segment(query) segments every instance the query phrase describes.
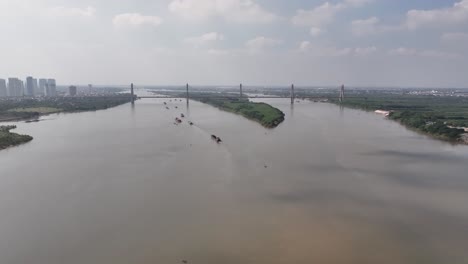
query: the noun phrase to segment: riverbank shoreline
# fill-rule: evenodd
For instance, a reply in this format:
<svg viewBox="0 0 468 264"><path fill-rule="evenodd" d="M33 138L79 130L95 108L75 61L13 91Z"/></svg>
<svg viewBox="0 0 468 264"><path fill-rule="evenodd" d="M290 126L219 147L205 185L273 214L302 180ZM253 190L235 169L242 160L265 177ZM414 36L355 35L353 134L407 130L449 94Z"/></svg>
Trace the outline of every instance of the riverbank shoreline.
<svg viewBox="0 0 468 264"><path fill-rule="evenodd" d="M77 113L104 110L131 102L131 97L118 95L112 96L93 97L71 98L54 98L40 99L10 100L3 100L0 109L0 123L13 122L38 122L40 117L53 114L70 113ZM20 145L33 140L33 137L28 135L22 135L10 132L10 130L17 128L14 126L0 126L0 150L15 146Z"/></svg>
<svg viewBox="0 0 468 264"><path fill-rule="evenodd" d="M82 112L102 110L131 102L131 97L124 95L115 95L111 96L95 96L75 98L74 97L44 98L17 100L18 99L3 100L0 109L0 122L18 122L32 120L36 120L40 117L52 114L65 113L77 113Z"/></svg>
<svg viewBox="0 0 468 264"><path fill-rule="evenodd" d="M427 136L435 140L443 141L449 143L453 145L468 145L468 132L461 133L457 139L452 139L446 136L438 134L430 133L426 131L422 130L417 127L409 125L404 123L399 119L395 118L394 115L396 112L395 110L391 110L373 109L365 108L354 105L348 105L333 101L328 101L331 103L339 106L357 110L364 111L370 113L375 113L376 115L380 115L389 120L395 122L408 129L419 134ZM451 127L447 126L449 128Z"/></svg>

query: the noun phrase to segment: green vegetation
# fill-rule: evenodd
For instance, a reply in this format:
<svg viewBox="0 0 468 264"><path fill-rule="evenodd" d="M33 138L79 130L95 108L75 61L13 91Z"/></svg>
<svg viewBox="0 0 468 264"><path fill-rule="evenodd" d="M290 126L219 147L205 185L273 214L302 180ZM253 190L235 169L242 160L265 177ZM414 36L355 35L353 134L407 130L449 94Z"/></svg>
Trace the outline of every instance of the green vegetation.
<svg viewBox="0 0 468 264"><path fill-rule="evenodd" d="M19 145L30 141L34 138L28 135L21 135L14 133L12 133L9 131L16 128L16 126L0 126L0 150L3 149L13 146Z"/></svg>
<svg viewBox="0 0 468 264"><path fill-rule="evenodd" d="M57 113L62 111L62 109L55 108L49 107L31 107L27 108L16 108L8 110L10 112L29 112L42 114L46 114Z"/></svg>
<svg viewBox="0 0 468 264"><path fill-rule="evenodd" d="M128 95L110 95L108 96L72 97L45 98L33 99L19 99L2 100L0 103L0 121L11 121L36 118L43 114L62 112L93 111L103 109L105 109L130 102L132 98Z"/></svg>
<svg viewBox="0 0 468 264"><path fill-rule="evenodd" d="M372 94L365 94L350 98L346 98L342 105L366 110L382 110L391 111L389 118L395 120L408 127L444 140L455 142L461 140L461 136L465 133L464 130L456 127L468 127L468 97L443 96L421 95L402 95L392 94L394 95L374 93ZM338 98L329 100L334 103L339 104Z"/></svg>
<svg viewBox="0 0 468 264"><path fill-rule="evenodd" d="M246 99L241 99L230 96L216 97L208 95L204 97L199 94L194 96L198 100L204 103L209 104L218 108L222 110L231 112L242 115L247 118L255 121L268 128L273 128L277 126L284 121L284 113L278 109L271 106L265 103L259 103L251 102Z"/></svg>
<svg viewBox="0 0 468 264"><path fill-rule="evenodd" d="M429 134L438 137L451 141L455 141L459 140L461 135L465 132L463 129L459 129L448 126L445 122L441 121L446 118L444 116L440 116L441 120L437 115L425 113L420 113L408 111L396 111L398 112L393 112L390 116L391 119L396 120L407 126Z"/></svg>

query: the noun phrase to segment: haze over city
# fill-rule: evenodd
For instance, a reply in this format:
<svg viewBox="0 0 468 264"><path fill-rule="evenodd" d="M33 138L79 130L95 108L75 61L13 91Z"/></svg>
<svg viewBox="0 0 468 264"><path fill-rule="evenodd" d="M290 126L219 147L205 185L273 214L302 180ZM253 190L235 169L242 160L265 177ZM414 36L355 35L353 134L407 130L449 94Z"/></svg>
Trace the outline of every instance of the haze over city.
<svg viewBox="0 0 468 264"><path fill-rule="evenodd" d="M62 84L123 84L134 83L154 85L190 83L211 85L224 84L286 85L292 83L299 85L337 85L343 83L353 86L367 86L466 87L468 83L466 71L468 67L468 0L417 0L413 1L393 0L257 0L156 0L152 1L96 0L35 0L0 0L0 31L2 42L0 53L0 78L53 75Z"/></svg>

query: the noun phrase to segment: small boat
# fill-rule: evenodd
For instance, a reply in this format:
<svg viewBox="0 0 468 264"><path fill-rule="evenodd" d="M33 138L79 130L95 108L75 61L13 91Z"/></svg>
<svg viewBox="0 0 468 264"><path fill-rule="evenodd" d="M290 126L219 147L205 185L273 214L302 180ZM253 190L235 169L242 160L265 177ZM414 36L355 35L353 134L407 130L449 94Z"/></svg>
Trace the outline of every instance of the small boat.
<svg viewBox="0 0 468 264"><path fill-rule="evenodd" d="M164 101L164 105L167 105L166 101L165 103Z"/></svg>
<svg viewBox="0 0 468 264"><path fill-rule="evenodd" d="M181 118L184 118L185 117L184 114L181 114Z"/></svg>
<svg viewBox="0 0 468 264"><path fill-rule="evenodd" d="M215 135L211 135L211 137L213 140L217 140L217 136Z"/></svg>
<svg viewBox="0 0 468 264"><path fill-rule="evenodd" d="M169 110L169 107L166 107L167 110Z"/></svg>
<svg viewBox="0 0 468 264"><path fill-rule="evenodd" d="M175 106L176 109L179 107Z"/></svg>
<svg viewBox="0 0 468 264"><path fill-rule="evenodd" d="M194 125L194 123L190 121L189 120L189 125L192 125L190 126Z"/></svg>
<svg viewBox="0 0 468 264"><path fill-rule="evenodd" d="M217 143L221 143L222 141L218 136L216 140Z"/></svg>

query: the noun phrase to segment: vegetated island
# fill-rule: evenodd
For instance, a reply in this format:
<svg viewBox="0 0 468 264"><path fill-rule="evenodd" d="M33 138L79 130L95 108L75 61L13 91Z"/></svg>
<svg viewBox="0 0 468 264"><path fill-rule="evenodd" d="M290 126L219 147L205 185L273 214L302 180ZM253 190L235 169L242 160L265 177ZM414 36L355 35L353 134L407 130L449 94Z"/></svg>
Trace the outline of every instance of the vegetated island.
<svg viewBox="0 0 468 264"><path fill-rule="evenodd" d="M463 143L468 144L468 97L456 96L445 96L423 95L371 93L371 94L356 95L345 99L341 104L342 106L374 111L379 110L388 111L388 118L399 122L409 128L436 138L455 143ZM331 103L340 104L339 99L331 99Z"/></svg>
<svg viewBox="0 0 468 264"><path fill-rule="evenodd" d="M212 94L199 93L195 94L191 94L190 98L213 106L225 111L226 111L241 115L249 119L257 122L267 128L275 128L284 121L285 114L280 110L268 104L264 103L251 102L246 98L240 98L235 96L224 94Z"/></svg>
<svg viewBox="0 0 468 264"><path fill-rule="evenodd" d="M0 150L5 149L9 147L16 146L30 141L34 138L28 135L22 135L10 132L10 130L17 128L16 127L16 126L0 126Z"/></svg>
<svg viewBox="0 0 468 264"><path fill-rule="evenodd" d="M13 98L0 100L0 122L26 120L36 119L41 115L56 113L67 112L94 111L113 107L130 102L131 102L131 96L127 94L118 94L114 95L98 96L76 97L65 97L43 98L24 98L17 99Z"/></svg>

